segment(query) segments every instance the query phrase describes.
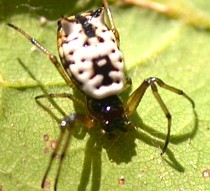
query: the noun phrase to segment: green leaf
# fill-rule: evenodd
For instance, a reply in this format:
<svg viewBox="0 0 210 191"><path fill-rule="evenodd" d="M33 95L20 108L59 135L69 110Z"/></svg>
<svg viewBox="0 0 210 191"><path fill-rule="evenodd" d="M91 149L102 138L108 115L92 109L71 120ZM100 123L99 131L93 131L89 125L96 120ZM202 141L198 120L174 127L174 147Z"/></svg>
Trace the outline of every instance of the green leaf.
<svg viewBox="0 0 210 191"><path fill-rule="evenodd" d="M116 4L111 6L116 25L120 33L121 48L124 53L127 71L133 82L132 91L146 78L153 76L158 77L168 84L183 90L192 97L196 105L194 114L191 104L184 98L159 87L159 91L172 116L172 128L170 144L166 153L162 157L160 153L167 133L167 121L160 107L149 89L146 93L135 114L131 119L133 126L127 133L117 132L116 138L110 139L100 133L100 127L95 127L89 130L79 125L70 131L70 141L67 154L64 160L58 183L58 190L146 190L210 190L209 178L205 173L210 169L209 122L210 111L209 106L210 100L209 71L210 55L209 31L186 22L181 19L181 15L175 19L146 9L133 6L120 6ZM41 182L49 164L53 150L59 137L60 131L56 119L63 117L56 107L68 114L75 111L81 113L81 108L75 108L69 99L55 99L55 102L43 99L39 102L46 107L48 112L34 101L34 97L46 93L72 93L54 67L46 57L38 51L34 49L30 43L18 33L7 26L7 22L13 23L26 31L42 43L45 47L56 55L56 21L60 15L67 15L95 8L91 1L65 1L26 2L0 1L1 12L0 37L0 127L0 190L30 191L41 190ZM209 22L209 11L207 4L197 1L191 2L194 17L204 11L205 19ZM60 159L59 155L54 161L47 180L51 191L53 189L55 178ZM40 16L44 16L48 19L46 25L41 24ZM123 96L125 100L131 92L129 88ZM63 147L69 133L66 132L62 142ZM189 10L189 7L184 7L182 12Z"/></svg>

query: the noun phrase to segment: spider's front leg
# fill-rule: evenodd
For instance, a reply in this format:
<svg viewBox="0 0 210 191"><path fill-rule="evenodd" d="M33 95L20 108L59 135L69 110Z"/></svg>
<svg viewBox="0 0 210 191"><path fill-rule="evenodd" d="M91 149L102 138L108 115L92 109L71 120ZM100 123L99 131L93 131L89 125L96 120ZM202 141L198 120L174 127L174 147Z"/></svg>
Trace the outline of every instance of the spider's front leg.
<svg viewBox="0 0 210 191"><path fill-rule="evenodd" d="M90 116L78 113L73 113L63 119L60 124L61 129L67 129L69 132L67 139L61 152L61 156L59 165L56 176L54 186L54 191L58 190L57 189L57 185L59 178L59 177L61 170L64 159L65 156L69 145L71 134L70 132L73 127L78 123L81 124L86 127L89 128L93 127L95 124L95 122ZM43 187L43 183L44 183L48 173L49 172L45 171L47 172L44 177L42 183L42 189ZM54 158L56 153L53 153L52 157Z"/></svg>
<svg viewBox="0 0 210 191"><path fill-rule="evenodd" d="M167 107L163 101L159 93L158 92L157 85L176 94L184 96L192 105L193 109L195 106L194 101L182 90L176 88L166 84L160 79L155 77L152 77L145 79L142 83L131 95L125 104L126 112L128 116L133 114L136 110L142 98L148 87L151 87L153 93L155 97L163 111L166 117L168 122L168 127L167 125L168 130L167 135L165 141L164 148L163 146L162 151L161 155L165 152L169 143L170 138L171 126L171 121L172 117Z"/></svg>
<svg viewBox="0 0 210 191"><path fill-rule="evenodd" d="M59 125L61 129L61 132L58 140L58 144L52 154L51 157L49 164L45 172L42 182L41 187L45 189L46 180L47 178L53 162L58 153L60 149L60 160L55 180L54 187L54 191L58 190L57 189L57 185L62 166L69 144L71 136L71 132L74 127L76 124L80 124L88 128L92 128L95 124L95 120L90 116L86 114L74 113L73 113L61 120ZM79 105L85 109L83 110L86 110L85 105L82 101L71 94L63 93L59 94L48 94L42 95L35 97L36 101L39 99L44 98L49 98L47 99L56 98L67 98L74 102L75 104ZM64 140L64 135L67 130L68 135L62 148L60 148L62 144L60 143Z"/></svg>
<svg viewBox="0 0 210 191"><path fill-rule="evenodd" d="M26 32L20 28L10 23L7 24L7 25L12 28L19 32L21 34L27 39L39 50L45 55L48 57L51 62L56 68L59 72L66 82L70 87L74 87L74 84L72 83L70 78L65 71L62 65L58 60L56 56L54 55L49 51L39 42L34 38Z"/></svg>

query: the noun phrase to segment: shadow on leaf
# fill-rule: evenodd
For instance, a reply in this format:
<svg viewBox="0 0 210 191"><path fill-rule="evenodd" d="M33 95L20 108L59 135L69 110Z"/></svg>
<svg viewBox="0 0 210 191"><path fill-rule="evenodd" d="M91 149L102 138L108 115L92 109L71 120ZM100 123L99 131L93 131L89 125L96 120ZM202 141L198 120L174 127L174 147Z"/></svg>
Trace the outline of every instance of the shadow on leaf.
<svg viewBox="0 0 210 191"><path fill-rule="evenodd" d="M42 182L42 187L44 187L48 174L49 173L54 159L58 152L61 150L60 160L58 169L55 181L55 191L57 186L58 180L62 166L63 160L67 151L72 136L78 139L83 139L88 133L89 137L86 143L85 153L84 157L82 170L80 180L78 187L78 191L86 190L90 181L90 177L92 176L91 183L91 190L100 190L102 171L102 158L101 160L102 149L104 148L108 156L110 161L118 164L123 163L127 163L131 162L132 158L137 155L136 148L137 146L134 140L138 139L142 141L147 144L157 148L164 146L165 137L166 135L144 124L141 119L137 113L135 113L131 120L133 123L133 127L129 128L127 132L122 132L116 129L114 136L102 136L101 132L101 128L98 126L89 129L81 127L77 125L73 128L69 126L66 130L61 128L61 132L58 141L59 145L55 150L52 155L48 166ZM187 140L191 138L195 137L198 127L198 117L195 111L194 112L195 117L193 129L189 132L183 135L171 136L171 143L176 144ZM180 172L184 172L184 167L177 161L175 156L172 151L168 148L164 156L162 156L163 160L169 165L176 170ZM40 87L44 94L48 94L42 83L38 80L36 78L24 64L19 58L18 60L19 62L29 75L33 79L37 82L39 88ZM39 101L36 102L55 120L60 124L60 118L55 115L50 109L46 107ZM51 104L58 110L62 117L66 117L67 115L59 106L53 99L48 99ZM68 134L66 140L63 140L65 132ZM79 108L75 108L75 112L79 112ZM63 148L58 148L61 144ZM167 155L168 159L165 159L165 155ZM59 143L64 141L64 144Z"/></svg>

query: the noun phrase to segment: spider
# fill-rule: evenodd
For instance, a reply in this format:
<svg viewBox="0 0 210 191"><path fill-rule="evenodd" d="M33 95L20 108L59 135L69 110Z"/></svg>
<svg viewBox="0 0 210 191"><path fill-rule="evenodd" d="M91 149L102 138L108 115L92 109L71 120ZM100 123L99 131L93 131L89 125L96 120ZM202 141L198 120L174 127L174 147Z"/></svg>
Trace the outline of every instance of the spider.
<svg viewBox="0 0 210 191"><path fill-rule="evenodd" d="M79 92L83 96L85 101L72 94L66 93L41 95L36 97L36 99L45 98L67 98L73 101L73 103L79 105L84 109L85 113L75 112L64 118L60 123L61 128L73 127L77 123L81 124L86 127L92 128L99 123L103 134L111 134L116 128L125 132L130 124L128 117L134 114L146 91L150 87L155 97L167 119L167 133L164 145L161 154L165 152L169 144L171 128L171 115L158 92L158 86L184 97L191 103L193 108L195 107L194 101L183 91L167 84L157 77L150 77L144 80L134 92L129 96L127 100L121 100L120 95L127 87L131 86L131 79L125 73L123 56L119 46L119 34L113 20L111 11L108 4L107 0L103 0L103 6L94 11L87 12L68 17L63 17L58 21L57 40L57 47L61 62L41 44L22 29L12 24L8 23L8 25L19 32L24 36L44 54L46 55L59 72L69 87L74 89ZM47 170L42 183L43 188L48 172ZM106 24L104 17L106 14L108 21ZM56 178L55 189L56 190L58 174Z"/></svg>

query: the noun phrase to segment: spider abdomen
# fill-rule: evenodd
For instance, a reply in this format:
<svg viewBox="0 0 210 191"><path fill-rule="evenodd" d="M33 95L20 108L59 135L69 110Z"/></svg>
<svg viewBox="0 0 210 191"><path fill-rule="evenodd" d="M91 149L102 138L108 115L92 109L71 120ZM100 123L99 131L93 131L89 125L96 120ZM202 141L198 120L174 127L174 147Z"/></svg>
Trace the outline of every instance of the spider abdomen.
<svg viewBox="0 0 210 191"><path fill-rule="evenodd" d="M59 28L58 32L59 40L58 47L60 56L65 70L72 80L80 90L90 97L98 99L102 99L113 95L117 95L121 93L123 89L125 82L124 65L123 56L117 44L117 40L112 31L105 25L104 20L104 8L100 8L94 12L83 14L68 18L62 18L59 23Z"/></svg>

